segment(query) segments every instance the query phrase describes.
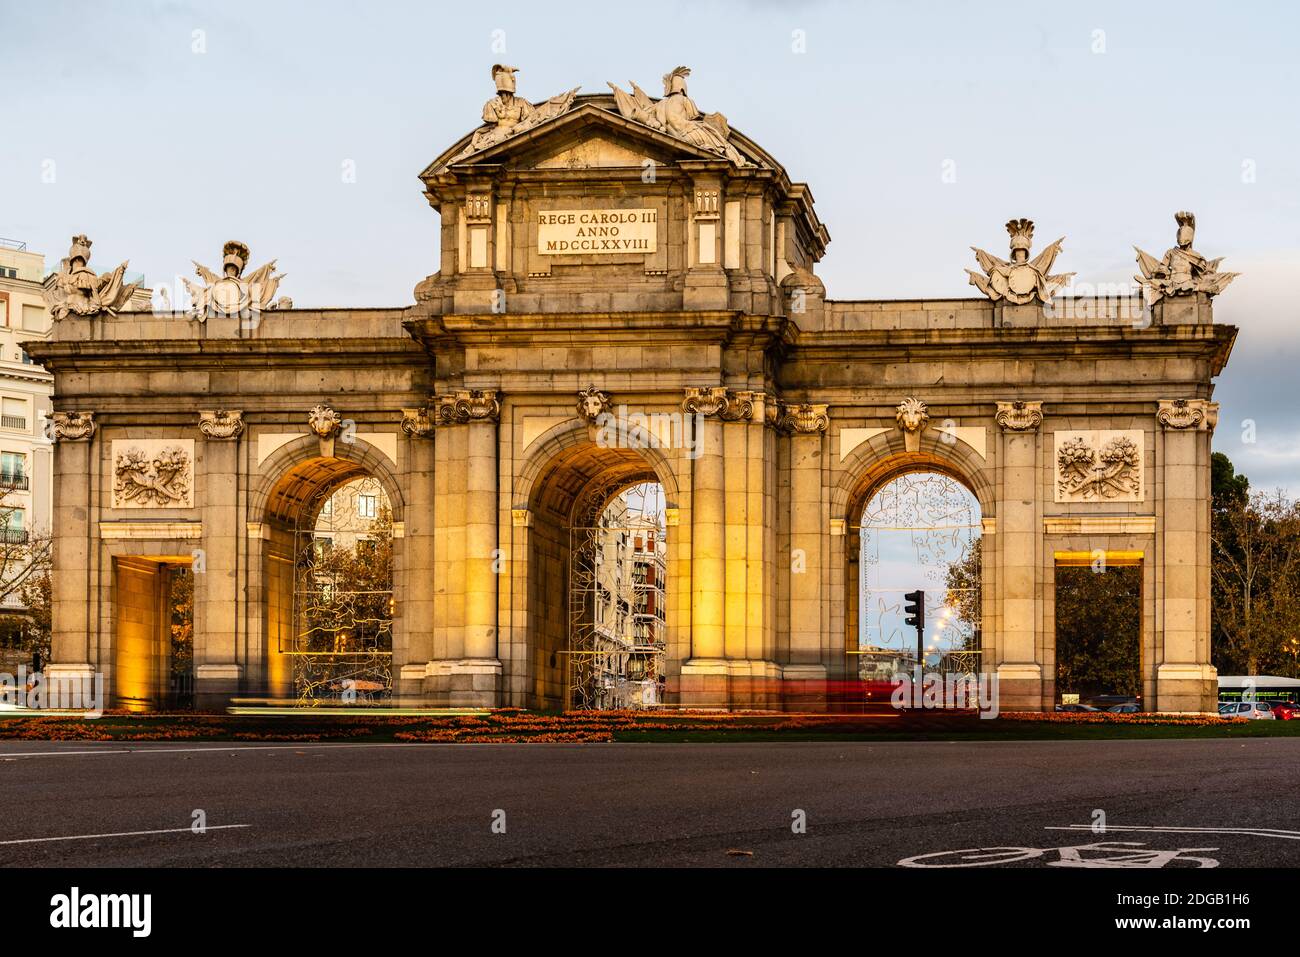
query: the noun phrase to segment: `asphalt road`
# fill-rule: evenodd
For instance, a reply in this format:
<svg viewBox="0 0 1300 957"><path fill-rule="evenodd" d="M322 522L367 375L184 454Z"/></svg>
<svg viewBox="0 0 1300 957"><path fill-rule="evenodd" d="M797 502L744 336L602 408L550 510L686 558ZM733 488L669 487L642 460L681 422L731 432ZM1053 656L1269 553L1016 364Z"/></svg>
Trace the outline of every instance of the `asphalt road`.
<svg viewBox="0 0 1300 957"><path fill-rule="evenodd" d="M1260 738L1248 740L1062 742L494 745L0 743L0 862L5 866L248 866L657 865L752 867L756 865L892 865L921 856L911 865L1014 866L1188 866L1215 861L1221 866L1300 866L1299 738ZM1084 847L1104 842L1136 844L1128 850ZM1096 812L1105 812L1106 833L1093 833ZM204 814L206 833L191 830L196 810ZM807 831L793 832L801 810Z"/></svg>

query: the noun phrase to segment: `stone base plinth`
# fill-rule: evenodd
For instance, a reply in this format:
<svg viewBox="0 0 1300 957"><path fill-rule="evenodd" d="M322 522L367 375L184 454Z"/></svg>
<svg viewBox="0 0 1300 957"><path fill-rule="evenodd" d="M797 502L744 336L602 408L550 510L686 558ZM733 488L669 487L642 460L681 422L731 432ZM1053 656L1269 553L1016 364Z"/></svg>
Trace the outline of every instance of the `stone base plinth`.
<svg viewBox="0 0 1300 957"><path fill-rule="evenodd" d="M679 703L682 707L726 710L729 704L729 663L723 659L689 659L682 664L678 679Z"/></svg>
<svg viewBox="0 0 1300 957"><path fill-rule="evenodd" d="M41 691L42 699L40 707L86 711L101 711L109 706L106 696L104 676L100 675L97 681L95 667L88 663L51 664L46 665L42 673L44 685Z"/></svg>
<svg viewBox="0 0 1300 957"><path fill-rule="evenodd" d="M827 668L820 664L788 664L782 668L782 688L781 709L790 712L823 712L829 710L831 703L828 693Z"/></svg>
<svg viewBox="0 0 1300 957"><path fill-rule="evenodd" d="M1162 664L1157 667L1155 703L1147 705L1148 710L1157 710L1163 713L1217 713L1218 693L1217 669L1209 665L1183 664Z"/></svg>
<svg viewBox="0 0 1300 957"><path fill-rule="evenodd" d="M217 711L225 709L240 692L240 684L243 674L243 668L237 663L206 663L195 665L194 692L194 708L200 711Z"/></svg>
<svg viewBox="0 0 1300 957"><path fill-rule="evenodd" d="M998 684L998 712L1019 711L1040 711L1050 709L1054 703L1044 700L1044 686L1041 666L1036 663L1005 663L998 666L997 672Z"/></svg>
<svg viewBox="0 0 1300 957"><path fill-rule="evenodd" d="M428 704L435 707L470 708L484 708L497 707L499 703L503 668L499 659L461 659L432 661L427 664L423 681L423 694Z"/></svg>
<svg viewBox="0 0 1300 957"><path fill-rule="evenodd" d="M774 662L758 659L690 659L683 663L677 684L678 690L677 702L681 707L726 710L766 710L779 707L782 693L782 667Z"/></svg>

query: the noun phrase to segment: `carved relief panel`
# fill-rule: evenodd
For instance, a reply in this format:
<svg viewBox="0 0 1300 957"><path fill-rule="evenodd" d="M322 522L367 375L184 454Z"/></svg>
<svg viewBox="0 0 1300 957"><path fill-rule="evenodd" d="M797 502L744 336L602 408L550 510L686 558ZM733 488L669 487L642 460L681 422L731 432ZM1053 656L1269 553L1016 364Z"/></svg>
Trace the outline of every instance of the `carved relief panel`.
<svg viewBox="0 0 1300 957"><path fill-rule="evenodd" d="M1101 430L1083 431L1055 431L1054 469L1055 475L1055 501L1059 503L1082 502L1142 502L1144 498L1144 433L1140 430Z"/></svg>
<svg viewBox="0 0 1300 957"><path fill-rule="evenodd" d="M194 439L126 439L111 442L112 470L112 507L116 509L151 508L193 508Z"/></svg>

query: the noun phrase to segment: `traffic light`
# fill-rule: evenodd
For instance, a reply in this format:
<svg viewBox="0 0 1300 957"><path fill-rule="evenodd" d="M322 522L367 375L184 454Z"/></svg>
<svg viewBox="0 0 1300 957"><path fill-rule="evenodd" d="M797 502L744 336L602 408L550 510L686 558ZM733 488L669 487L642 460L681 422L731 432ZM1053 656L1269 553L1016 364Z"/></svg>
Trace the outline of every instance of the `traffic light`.
<svg viewBox="0 0 1300 957"><path fill-rule="evenodd" d="M906 616L905 624L916 628L919 634L924 631L925 623L925 593L922 589L904 594L905 601L904 610Z"/></svg>

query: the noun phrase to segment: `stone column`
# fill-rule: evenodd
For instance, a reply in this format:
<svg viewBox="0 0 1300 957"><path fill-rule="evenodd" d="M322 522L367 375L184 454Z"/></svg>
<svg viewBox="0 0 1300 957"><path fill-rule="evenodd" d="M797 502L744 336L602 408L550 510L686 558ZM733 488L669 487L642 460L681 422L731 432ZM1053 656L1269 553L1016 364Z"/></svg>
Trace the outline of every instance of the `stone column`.
<svg viewBox="0 0 1300 957"><path fill-rule="evenodd" d="M1218 405L1201 399L1160 400L1156 418L1162 429L1162 454L1160 458L1162 498L1159 503L1157 589L1159 629L1156 638L1156 700L1151 708L1171 712L1214 712L1217 699L1217 672L1210 660L1210 439L1218 414Z"/></svg>
<svg viewBox="0 0 1300 957"><path fill-rule="evenodd" d="M245 429L240 410L200 411L198 427L204 437L201 518L203 531L202 552L194 556L195 633L194 662L196 707L204 710L222 707L239 692L243 669L237 651L239 613L238 604L237 560L238 538L242 530L238 511L237 488L239 440Z"/></svg>
<svg viewBox="0 0 1300 957"><path fill-rule="evenodd" d="M477 390L459 392L439 397L434 418L440 428L456 427L465 429L465 479L463 505L463 640L461 654L455 655L454 643L449 643L450 658L435 658L428 665L425 689L437 703L452 706L495 706L499 700L502 665L497 652L498 579L503 566L498 553L497 502L497 434L500 412L498 392ZM454 503L444 502L445 507L454 508Z"/></svg>
<svg viewBox="0 0 1300 957"><path fill-rule="evenodd" d="M995 419L1001 429L995 559L991 564L985 550L985 560L997 582L998 630L993 636L1001 710L1038 710L1044 706L1042 664L1037 655L1039 546L1042 536L1038 499L1038 440L1042 417L1042 402L998 402ZM993 663L985 662L985 671Z"/></svg>
<svg viewBox="0 0 1300 957"><path fill-rule="evenodd" d="M725 517L723 439L723 423L720 414L729 407L728 391L724 388L686 389L683 410L697 430L696 443L697 457L693 462L691 516L691 654L681 667L681 704L688 706L724 706L728 698L728 674L725 649Z"/></svg>
<svg viewBox="0 0 1300 957"><path fill-rule="evenodd" d="M403 573L400 581L394 580L397 616L394 622L394 664L397 693L400 697L421 696L428 664L433 658L435 567L435 516L433 427L427 408L403 409L401 430L409 438L405 446L407 486L406 505L403 515Z"/></svg>
<svg viewBox="0 0 1300 957"><path fill-rule="evenodd" d="M826 405L802 404L784 407L778 426L790 435L790 542L791 546L789 662L783 668L786 706L794 710L824 706L827 669L824 654L824 541L830 534L829 518L825 511L823 497L824 438L830 424Z"/></svg>
<svg viewBox="0 0 1300 957"><path fill-rule="evenodd" d="M100 612L95 597L99 591L90 584L91 552L98 544L92 523L92 482L98 471L94 463L96 425L93 412L53 412L52 421L56 462L54 486L52 570L52 661L45 666L46 678L81 693L92 691L95 671L107 672L109 662L100 662L92 624Z"/></svg>

